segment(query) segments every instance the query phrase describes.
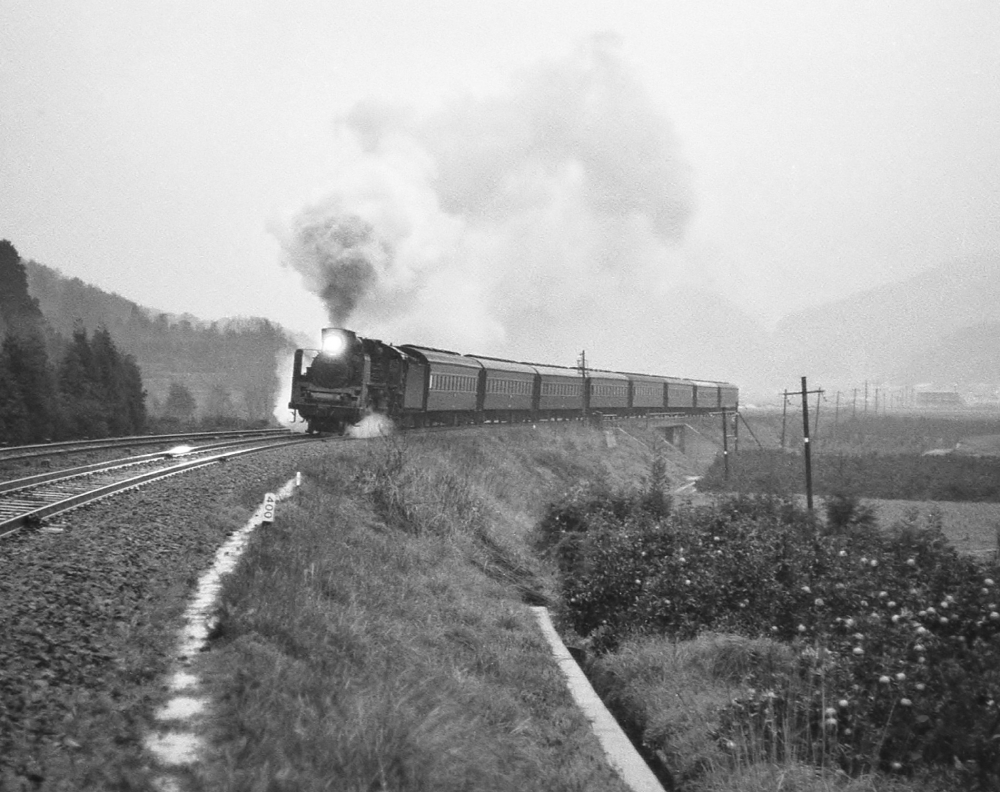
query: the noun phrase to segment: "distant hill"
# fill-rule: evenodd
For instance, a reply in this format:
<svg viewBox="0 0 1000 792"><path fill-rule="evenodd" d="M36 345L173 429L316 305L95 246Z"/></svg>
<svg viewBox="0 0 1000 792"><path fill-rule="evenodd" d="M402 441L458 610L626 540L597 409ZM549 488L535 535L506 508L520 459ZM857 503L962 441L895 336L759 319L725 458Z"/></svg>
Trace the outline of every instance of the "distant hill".
<svg viewBox="0 0 1000 792"><path fill-rule="evenodd" d="M50 327L60 336L68 338L78 322L89 332L105 325L119 349L133 356L141 369L151 415L158 413L173 382L186 386L196 398L199 414L231 414L239 419L263 420L269 418L279 394L279 370L296 344L287 331L278 325L262 318L239 318L209 323L188 315L170 315L147 308L114 293L108 293L77 278L67 278L54 269L33 261L25 261L30 294L37 302Z"/></svg>
<svg viewBox="0 0 1000 792"><path fill-rule="evenodd" d="M905 280L873 289L834 302L784 317L776 329L775 342L782 371L804 373L827 382L856 382L863 380L908 382L921 381L978 382L998 380L995 361L1000 359L1000 258L984 258L971 261L955 262L931 269Z"/></svg>
<svg viewBox="0 0 1000 792"><path fill-rule="evenodd" d="M901 376L905 381L920 382L934 382L943 384L960 383L1000 383L1000 322L985 322L963 328L942 338L935 344L915 355L900 368Z"/></svg>

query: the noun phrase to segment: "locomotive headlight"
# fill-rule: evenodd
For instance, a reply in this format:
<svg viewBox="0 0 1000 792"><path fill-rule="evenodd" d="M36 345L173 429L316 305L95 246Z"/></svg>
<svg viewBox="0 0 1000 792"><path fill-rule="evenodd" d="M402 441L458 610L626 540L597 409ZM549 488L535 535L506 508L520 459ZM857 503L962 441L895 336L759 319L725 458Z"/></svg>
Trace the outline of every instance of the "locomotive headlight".
<svg viewBox="0 0 1000 792"><path fill-rule="evenodd" d="M334 357L339 357L346 351L348 344L348 340L344 333L336 330L323 331L322 347L324 354Z"/></svg>

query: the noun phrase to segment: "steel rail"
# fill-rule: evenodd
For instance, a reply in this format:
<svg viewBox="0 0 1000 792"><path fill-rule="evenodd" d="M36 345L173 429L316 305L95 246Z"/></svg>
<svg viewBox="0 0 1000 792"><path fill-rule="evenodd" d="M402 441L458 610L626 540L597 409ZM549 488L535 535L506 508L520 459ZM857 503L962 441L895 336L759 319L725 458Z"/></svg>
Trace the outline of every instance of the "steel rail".
<svg viewBox="0 0 1000 792"><path fill-rule="evenodd" d="M175 449L170 449L137 456L127 457L68 468L64 468L17 479L0 481L0 494L21 490L47 483L98 472L113 470L117 468L139 465L150 461L205 452L234 445L260 441L263 438L246 438L244 439L233 439L198 447L193 447L182 452Z"/></svg>
<svg viewBox="0 0 1000 792"><path fill-rule="evenodd" d="M304 442L307 438L300 437L247 449L241 449L211 456L188 460L166 468L162 468L98 487L37 508L0 522L0 538L7 537L29 524L36 524L42 520L68 510L143 484L248 454L255 453Z"/></svg>
<svg viewBox="0 0 1000 792"><path fill-rule="evenodd" d="M253 437L289 434L288 429L262 429L260 430L230 430L215 432L195 432L161 435L144 435L102 439L61 441L57 442L5 447L0 445L0 462L10 461L53 453L59 454L64 453L122 447L146 445L198 439L234 437Z"/></svg>

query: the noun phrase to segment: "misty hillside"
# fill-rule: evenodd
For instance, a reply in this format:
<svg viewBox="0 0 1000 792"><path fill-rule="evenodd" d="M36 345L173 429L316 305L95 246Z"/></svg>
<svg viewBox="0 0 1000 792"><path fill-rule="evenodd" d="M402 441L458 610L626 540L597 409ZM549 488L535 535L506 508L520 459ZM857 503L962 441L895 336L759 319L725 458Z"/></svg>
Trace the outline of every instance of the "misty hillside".
<svg viewBox="0 0 1000 792"><path fill-rule="evenodd" d="M1000 383L1000 322L986 322L967 327L946 336L925 351L912 357L901 369L903 379L914 382L935 382L942 385L971 382Z"/></svg>
<svg viewBox="0 0 1000 792"><path fill-rule="evenodd" d="M198 415L223 415L252 420L269 419L280 388L277 372L295 343L283 328L263 318L241 318L208 323L189 316L178 317L157 312L73 278L66 278L53 268L25 260L30 294L36 299L49 326L60 336L68 338L78 322L91 334L100 326L106 327L118 347L137 361L148 396L147 405L152 415L158 413L172 384L185 385L196 399Z"/></svg>
<svg viewBox="0 0 1000 792"><path fill-rule="evenodd" d="M864 379L909 382L986 382L999 380L996 362L1000 357L1000 262L996 258L945 264L903 281L862 292L854 296L784 317L776 329L775 341L783 369L829 382L856 382Z"/></svg>

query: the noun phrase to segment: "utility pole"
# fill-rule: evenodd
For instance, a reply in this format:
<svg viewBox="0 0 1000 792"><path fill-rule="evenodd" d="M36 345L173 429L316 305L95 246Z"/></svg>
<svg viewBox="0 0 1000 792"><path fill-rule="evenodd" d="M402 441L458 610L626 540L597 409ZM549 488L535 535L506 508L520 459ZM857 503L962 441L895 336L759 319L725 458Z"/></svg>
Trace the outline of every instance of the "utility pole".
<svg viewBox="0 0 1000 792"><path fill-rule="evenodd" d="M781 442L780 444L781 450L785 450L786 425L788 392L787 390L783 392L783 412L782 423Z"/></svg>
<svg viewBox="0 0 1000 792"><path fill-rule="evenodd" d="M804 450L807 502L807 509L811 514L813 510L812 478L811 465L811 455L809 431L807 378L802 376L801 381L801 385L803 416Z"/></svg>
<svg viewBox="0 0 1000 792"><path fill-rule="evenodd" d="M726 409L722 407L722 423L723 445L724 473L724 477L727 482L729 479L728 432L728 421Z"/></svg>
<svg viewBox="0 0 1000 792"><path fill-rule="evenodd" d="M821 390L817 390L816 393L817 402L816 407L816 412L814 420L813 436L818 439L818 425L820 409L820 400L823 392Z"/></svg>
<svg viewBox="0 0 1000 792"><path fill-rule="evenodd" d="M582 350L578 359L578 364L581 374L581 387L583 411L583 416L586 421L589 413L589 395L587 392L587 382L586 355L585 350Z"/></svg>
<svg viewBox="0 0 1000 792"><path fill-rule="evenodd" d="M821 389L809 391L807 387L807 379L804 375L801 379L801 395L802 409L805 473L806 483L807 505L808 510L812 513L813 507L812 478L811 451L810 430L808 407L808 395L817 393L817 412L819 408L820 398L825 392ZM790 395L788 391L784 391L786 396Z"/></svg>
<svg viewBox="0 0 1000 792"><path fill-rule="evenodd" d="M854 387L853 392L853 399L852 414L852 418L856 418L857 412L857 403L858 389Z"/></svg>

